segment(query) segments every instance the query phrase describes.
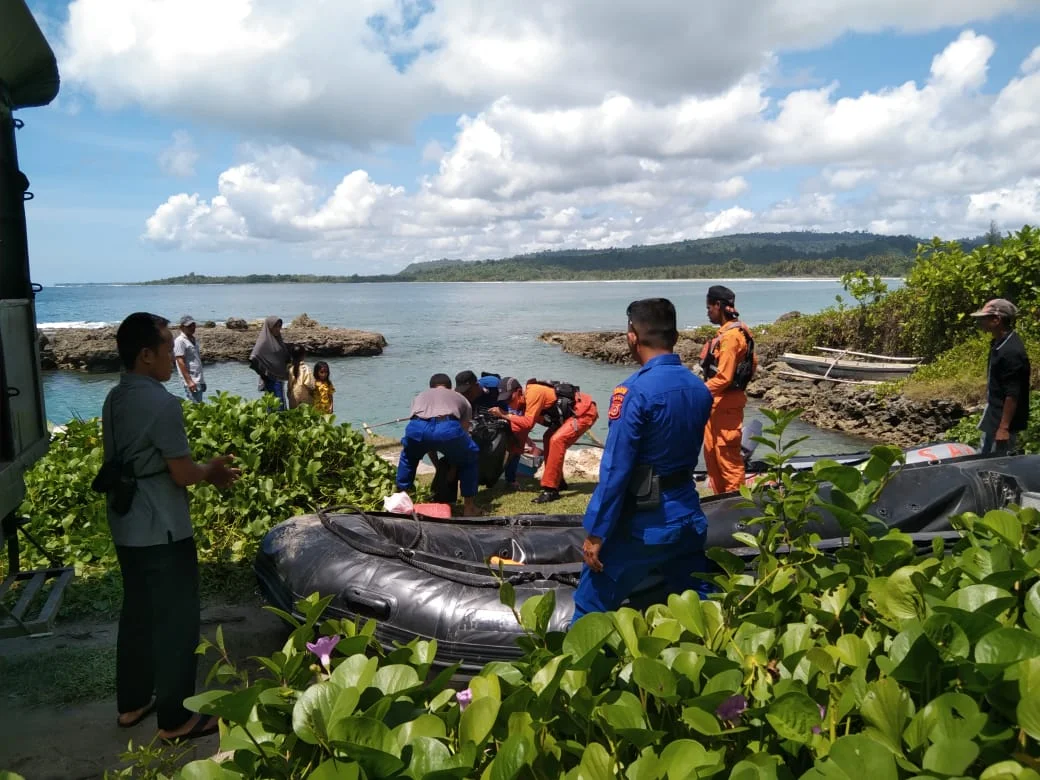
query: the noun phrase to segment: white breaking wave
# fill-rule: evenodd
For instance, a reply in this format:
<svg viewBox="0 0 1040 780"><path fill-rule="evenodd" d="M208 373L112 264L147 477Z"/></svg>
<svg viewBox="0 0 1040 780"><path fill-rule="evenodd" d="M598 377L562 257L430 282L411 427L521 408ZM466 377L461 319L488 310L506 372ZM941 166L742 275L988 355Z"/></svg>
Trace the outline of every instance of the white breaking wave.
<svg viewBox="0 0 1040 780"><path fill-rule="evenodd" d="M37 325L38 329L48 330L71 329L97 329L112 326L119 323L112 323L101 321L96 322L92 321L64 321L62 322L42 322Z"/></svg>

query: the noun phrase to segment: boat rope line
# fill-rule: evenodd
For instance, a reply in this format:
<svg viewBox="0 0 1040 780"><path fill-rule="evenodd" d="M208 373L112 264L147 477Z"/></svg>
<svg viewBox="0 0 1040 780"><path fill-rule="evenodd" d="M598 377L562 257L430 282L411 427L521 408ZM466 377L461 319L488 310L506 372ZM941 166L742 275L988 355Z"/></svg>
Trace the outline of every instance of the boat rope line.
<svg viewBox="0 0 1040 780"><path fill-rule="evenodd" d="M432 555L413 548L423 537L422 521L414 518L417 526L415 538L406 546L388 543L380 543L336 524L330 514L347 514L359 516L374 530L378 532L371 516L356 506L342 505L319 510L317 514L324 528L360 552L386 558L395 558L427 573L461 584L473 587L497 589L502 581L517 586L539 581L553 581L576 588L579 576L575 569L576 564L544 565L538 569L526 569L522 571L505 570L500 577L496 576L488 564L478 564Z"/></svg>

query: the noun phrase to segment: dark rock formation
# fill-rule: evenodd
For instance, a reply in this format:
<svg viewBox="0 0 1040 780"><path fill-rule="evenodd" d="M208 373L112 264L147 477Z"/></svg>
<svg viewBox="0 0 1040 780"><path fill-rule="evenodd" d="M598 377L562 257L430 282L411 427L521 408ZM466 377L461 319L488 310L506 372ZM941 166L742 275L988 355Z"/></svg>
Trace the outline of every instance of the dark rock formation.
<svg viewBox="0 0 1040 780"><path fill-rule="evenodd" d="M228 330L239 331L244 331L248 329L248 324L244 319L231 317L226 320L225 326Z"/></svg>
<svg viewBox="0 0 1040 780"><path fill-rule="evenodd" d="M116 347L115 328L94 329L57 329L39 333L42 368L96 372L116 372L121 368ZM304 328L290 326L282 331L286 343L302 344L309 355L319 357L379 356L387 343L381 334L357 330L323 327L308 318L312 325ZM250 325L239 319L244 328L212 328L197 332L204 363L236 361L247 362L259 332L259 325Z"/></svg>
<svg viewBox="0 0 1040 780"><path fill-rule="evenodd" d="M748 387L748 396L761 406L784 410L803 408L802 420L821 428L839 431L902 447L908 447L943 438L942 434L973 409L956 401L946 400L913 400L898 395L880 396L873 387L820 381L801 381L775 373L776 369L786 367L776 359L787 349L787 344L769 339L768 328L759 328L763 338L755 338L760 369ZM630 362L627 343L622 332L585 332L581 333L543 333L540 340L562 347L565 352L604 362L617 364ZM709 328L681 332L675 350L686 365L699 374L699 355L704 343L712 336ZM780 319L793 319L801 315L793 311Z"/></svg>

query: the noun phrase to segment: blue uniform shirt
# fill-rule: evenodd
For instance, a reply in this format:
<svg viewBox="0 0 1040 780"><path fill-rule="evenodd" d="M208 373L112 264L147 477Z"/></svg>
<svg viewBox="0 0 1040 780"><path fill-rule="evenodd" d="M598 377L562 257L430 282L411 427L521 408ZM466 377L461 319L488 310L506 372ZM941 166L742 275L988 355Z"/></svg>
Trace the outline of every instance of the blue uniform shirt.
<svg viewBox="0 0 1040 780"><path fill-rule="evenodd" d="M609 429L600 469L600 479L585 514L583 525L588 534L605 540L614 533L636 538L647 544L668 544L679 540L683 526L692 523L702 532L706 523L692 479L679 487L662 491L662 502L658 509L622 516L629 483L635 466L649 464L661 476L680 471L692 472L696 467L703 440L704 430L712 408L712 397L704 383L686 368L675 353L654 357L614 390L609 410Z"/></svg>

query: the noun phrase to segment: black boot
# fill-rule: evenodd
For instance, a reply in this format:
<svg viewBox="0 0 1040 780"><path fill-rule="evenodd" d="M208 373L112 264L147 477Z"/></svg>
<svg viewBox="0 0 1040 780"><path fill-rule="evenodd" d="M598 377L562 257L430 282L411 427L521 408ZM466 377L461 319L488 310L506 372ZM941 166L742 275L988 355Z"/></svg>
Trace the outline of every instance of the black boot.
<svg viewBox="0 0 1040 780"><path fill-rule="evenodd" d="M546 488L536 497L531 501L536 504L543 504L559 500L561 497L558 489L552 489Z"/></svg>

